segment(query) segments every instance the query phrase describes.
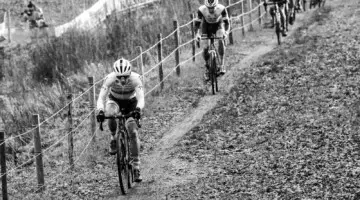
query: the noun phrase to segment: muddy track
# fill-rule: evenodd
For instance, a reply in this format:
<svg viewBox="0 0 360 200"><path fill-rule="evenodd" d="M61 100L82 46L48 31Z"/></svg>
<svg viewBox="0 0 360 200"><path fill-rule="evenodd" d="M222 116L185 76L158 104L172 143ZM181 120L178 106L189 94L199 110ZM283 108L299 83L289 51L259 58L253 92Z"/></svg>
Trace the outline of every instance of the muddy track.
<svg viewBox="0 0 360 200"><path fill-rule="evenodd" d="M256 30L253 32L247 32L245 39L238 33L233 34L237 44L227 47L227 60L228 70L227 74L220 79L220 92L216 95L208 95L202 98L197 108L192 111L189 115L180 122L174 125L163 137L151 153L147 156L142 158L142 172L144 181L140 184L136 185L127 196L120 196L114 197L111 199L131 199L135 200L144 199L166 199L168 194L173 186L196 180L198 176L201 176L201 172L197 171L194 163L182 161L170 158L169 155L173 147L179 140L185 134L199 123L204 115L216 106L218 101L232 88L242 69L248 67L261 56L278 47L274 30L266 28L259 29L258 24L254 24ZM313 10L298 14L296 23L290 27L289 35L285 40L291 40L295 30L308 20ZM265 18L265 22L269 22L269 18Z"/></svg>

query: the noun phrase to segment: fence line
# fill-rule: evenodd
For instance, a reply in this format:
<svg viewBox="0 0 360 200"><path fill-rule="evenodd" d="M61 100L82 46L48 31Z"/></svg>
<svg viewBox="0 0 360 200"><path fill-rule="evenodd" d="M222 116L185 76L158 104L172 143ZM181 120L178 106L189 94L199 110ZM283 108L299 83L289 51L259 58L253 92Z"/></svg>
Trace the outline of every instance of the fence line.
<svg viewBox="0 0 360 200"><path fill-rule="evenodd" d="M40 155L42 154L40 154L39 154L37 155L36 155L31 158L23 163L23 164L8 171L6 174L10 174L9 173L14 171L26 165L26 164ZM43 154L48 151L49 151L49 149L55 146L67 136L71 133L70 131L69 133L68 133L64 136L58 140L58 141L51 145L43 151L43 152L42 155ZM85 121L85 120L89 118L89 117L95 110L94 108L94 110L90 112L76 128L75 127L73 131L72 131L72 133L78 129ZM3 176L5 175L1 175L0 178Z"/></svg>
<svg viewBox="0 0 360 200"><path fill-rule="evenodd" d="M153 45L146 50L142 52L137 56L133 59L129 61L132 62L136 61L139 57L148 52L152 49L157 47L157 45L158 45L163 41L171 36L173 36L176 32L178 30L174 30L174 31L170 33L170 34L158 41ZM192 19L191 21L183 25L179 26L179 29L189 25L194 21Z"/></svg>
<svg viewBox="0 0 360 200"><path fill-rule="evenodd" d="M186 45L190 43L196 39L191 39L193 40L190 40L187 42L180 45L176 48L169 54L154 66L142 75L143 76L147 75L149 73L157 67L164 61L168 59L171 55L175 53L176 51L177 50Z"/></svg>
<svg viewBox="0 0 360 200"><path fill-rule="evenodd" d="M243 2L245 0L240 0L240 1L230 4L227 6L225 7L228 8L238 4Z"/></svg>
<svg viewBox="0 0 360 200"><path fill-rule="evenodd" d="M71 101L69 102L63 107L55 113L43 121L41 122L35 127L21 134L19 134L15 136L10 136L9 138L5 139L3 143L11 139L14 139L22 136L27 134L31 132L40 126L47 122L58 114L62 111L66 109L72 103L73 103L88 92L99 83L105 79L105 78L98 80L94 85L90 87L78 96ZM1 142L0 146L2 144Z"/></svg>
<svg viewBox="0 0 360 200"><path fill-rule="evenodd" d="M259 4L251 10L241 14L234 17L230 17L232 18L230 19L237 20L241 17L249 14L252 14L252 12L256 11L259 7L263 5L263 3L261 3ZM257 17L259 18L256 18L257 21L260 17ZM250 22L253 23L253 21Z"/></svg>
<svg viewBox="0 0 360 200"><path fill-rule="evenodd" d="M79 161L82 156L82 155L85 151L86 150L88 149L92 141L95 136L97 131L100 128L97 128L95 132L93 134L89 141L85 147L79 155L77 159L74 161L74 165ZM56 180L56 178L60 176L70 169L71 169L71 165L70 167L67 167L66 169L59 173L54 177L49 182ZM34 192L36 192L40 190L44 187L46 186L44 184L43 186L37 189L38 190Z"/></svg>
<svg viewBox="0 0 360 200"><path fill-rule="evenodd" d="M144 95L146 96L158 87L175 71L177 67L187 62L193 58L194 57L195 57L203 52L203 50L199 52L195 54L195 55L180 63L171 70L168 74L168 75L165 76L162 81L161 81L157 84L149 91Z"/></svg>
<svg viewBox="0 0 360 200"><path fill-rule="evenodd" d="M231 30L232 31L238 30L242 28L250 26L251 24L256 22L258 19L263 17L266 13L263 13L261 16L261 17L255 19L248 23L243 26L238 27Z"/></svg>

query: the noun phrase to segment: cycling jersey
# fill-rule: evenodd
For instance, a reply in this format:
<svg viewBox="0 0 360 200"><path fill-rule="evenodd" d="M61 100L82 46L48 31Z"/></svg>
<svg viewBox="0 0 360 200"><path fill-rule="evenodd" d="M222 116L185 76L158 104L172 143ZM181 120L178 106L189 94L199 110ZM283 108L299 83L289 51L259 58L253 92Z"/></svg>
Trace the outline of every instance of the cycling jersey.
<svg viewBox="0 0 360 200"><path fill-rule="evenodd" d="M105 100L109 93L113 98L114 98L118 100L130 100L134 98L138 99L137 100L137 104L136 107L143 109L145 103L144 98L143 86L142 84L141 77L138 73L132 72L124 86L121 85L120 81L116 76L116 74L117 73L113 72L108 75L107 75L105 79L102 87L100 91L99 97L97 103L97 109L100 110L104 110L104 104Z"/></svg>
<svg viewBox="0 0 360 200"><path fill-rule="evenodd" d="M213 13L210 13L208 9L205 5L203 5L199 7L196 21L201 22L204 20L205 21L210 24L220 23L225 20L229 20L229 17L225 6L218 4L215 8Z"/></svg>

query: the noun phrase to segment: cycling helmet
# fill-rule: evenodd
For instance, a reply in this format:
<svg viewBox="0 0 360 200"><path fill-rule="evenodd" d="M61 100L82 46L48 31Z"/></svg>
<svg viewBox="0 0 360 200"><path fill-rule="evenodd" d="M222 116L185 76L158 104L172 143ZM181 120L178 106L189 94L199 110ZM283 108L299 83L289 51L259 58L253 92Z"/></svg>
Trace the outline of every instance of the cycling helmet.
<svg viewBox="0 0 360 200"><path fill-rule="evenodd" d="M205 5L208 7L213 7L217 6L218 2L218 0L205 0Z"/></svg>
<svg viewBox="0 0 360 200"><path fill-rule="evenodd" d="M115 62L113 66L114 70L114 71L116 74L116 76L130 76L132 69L130 62L127 60L122 58L116 61Z"/></svg>

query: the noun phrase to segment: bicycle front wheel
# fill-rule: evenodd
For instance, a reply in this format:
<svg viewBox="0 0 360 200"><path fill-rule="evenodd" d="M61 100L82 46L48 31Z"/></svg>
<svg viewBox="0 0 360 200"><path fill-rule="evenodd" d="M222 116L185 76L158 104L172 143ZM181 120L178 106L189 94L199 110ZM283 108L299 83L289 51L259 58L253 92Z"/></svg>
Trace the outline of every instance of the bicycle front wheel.
<svg viewBox="0 0 360 200"><path fill-rule="evenodd" d="M119 136L121 133L118 134L117 143L117 154L116 163L117 165L119 182L121 191L124 195L128 193L129 189L128 185L129 181L127 158L127 151L126 144L123 139Z"/></svg>
<svg viewBox="0 0 360 200"><path fill-rule="evenodd" d="M216 58L214 54L215 53L210 53L210 63L209 70L210 74L209 72L212 88L212 93L214 96L215 92L215 87L216 87L215 85L217 80L216 79Z"/></svg>

